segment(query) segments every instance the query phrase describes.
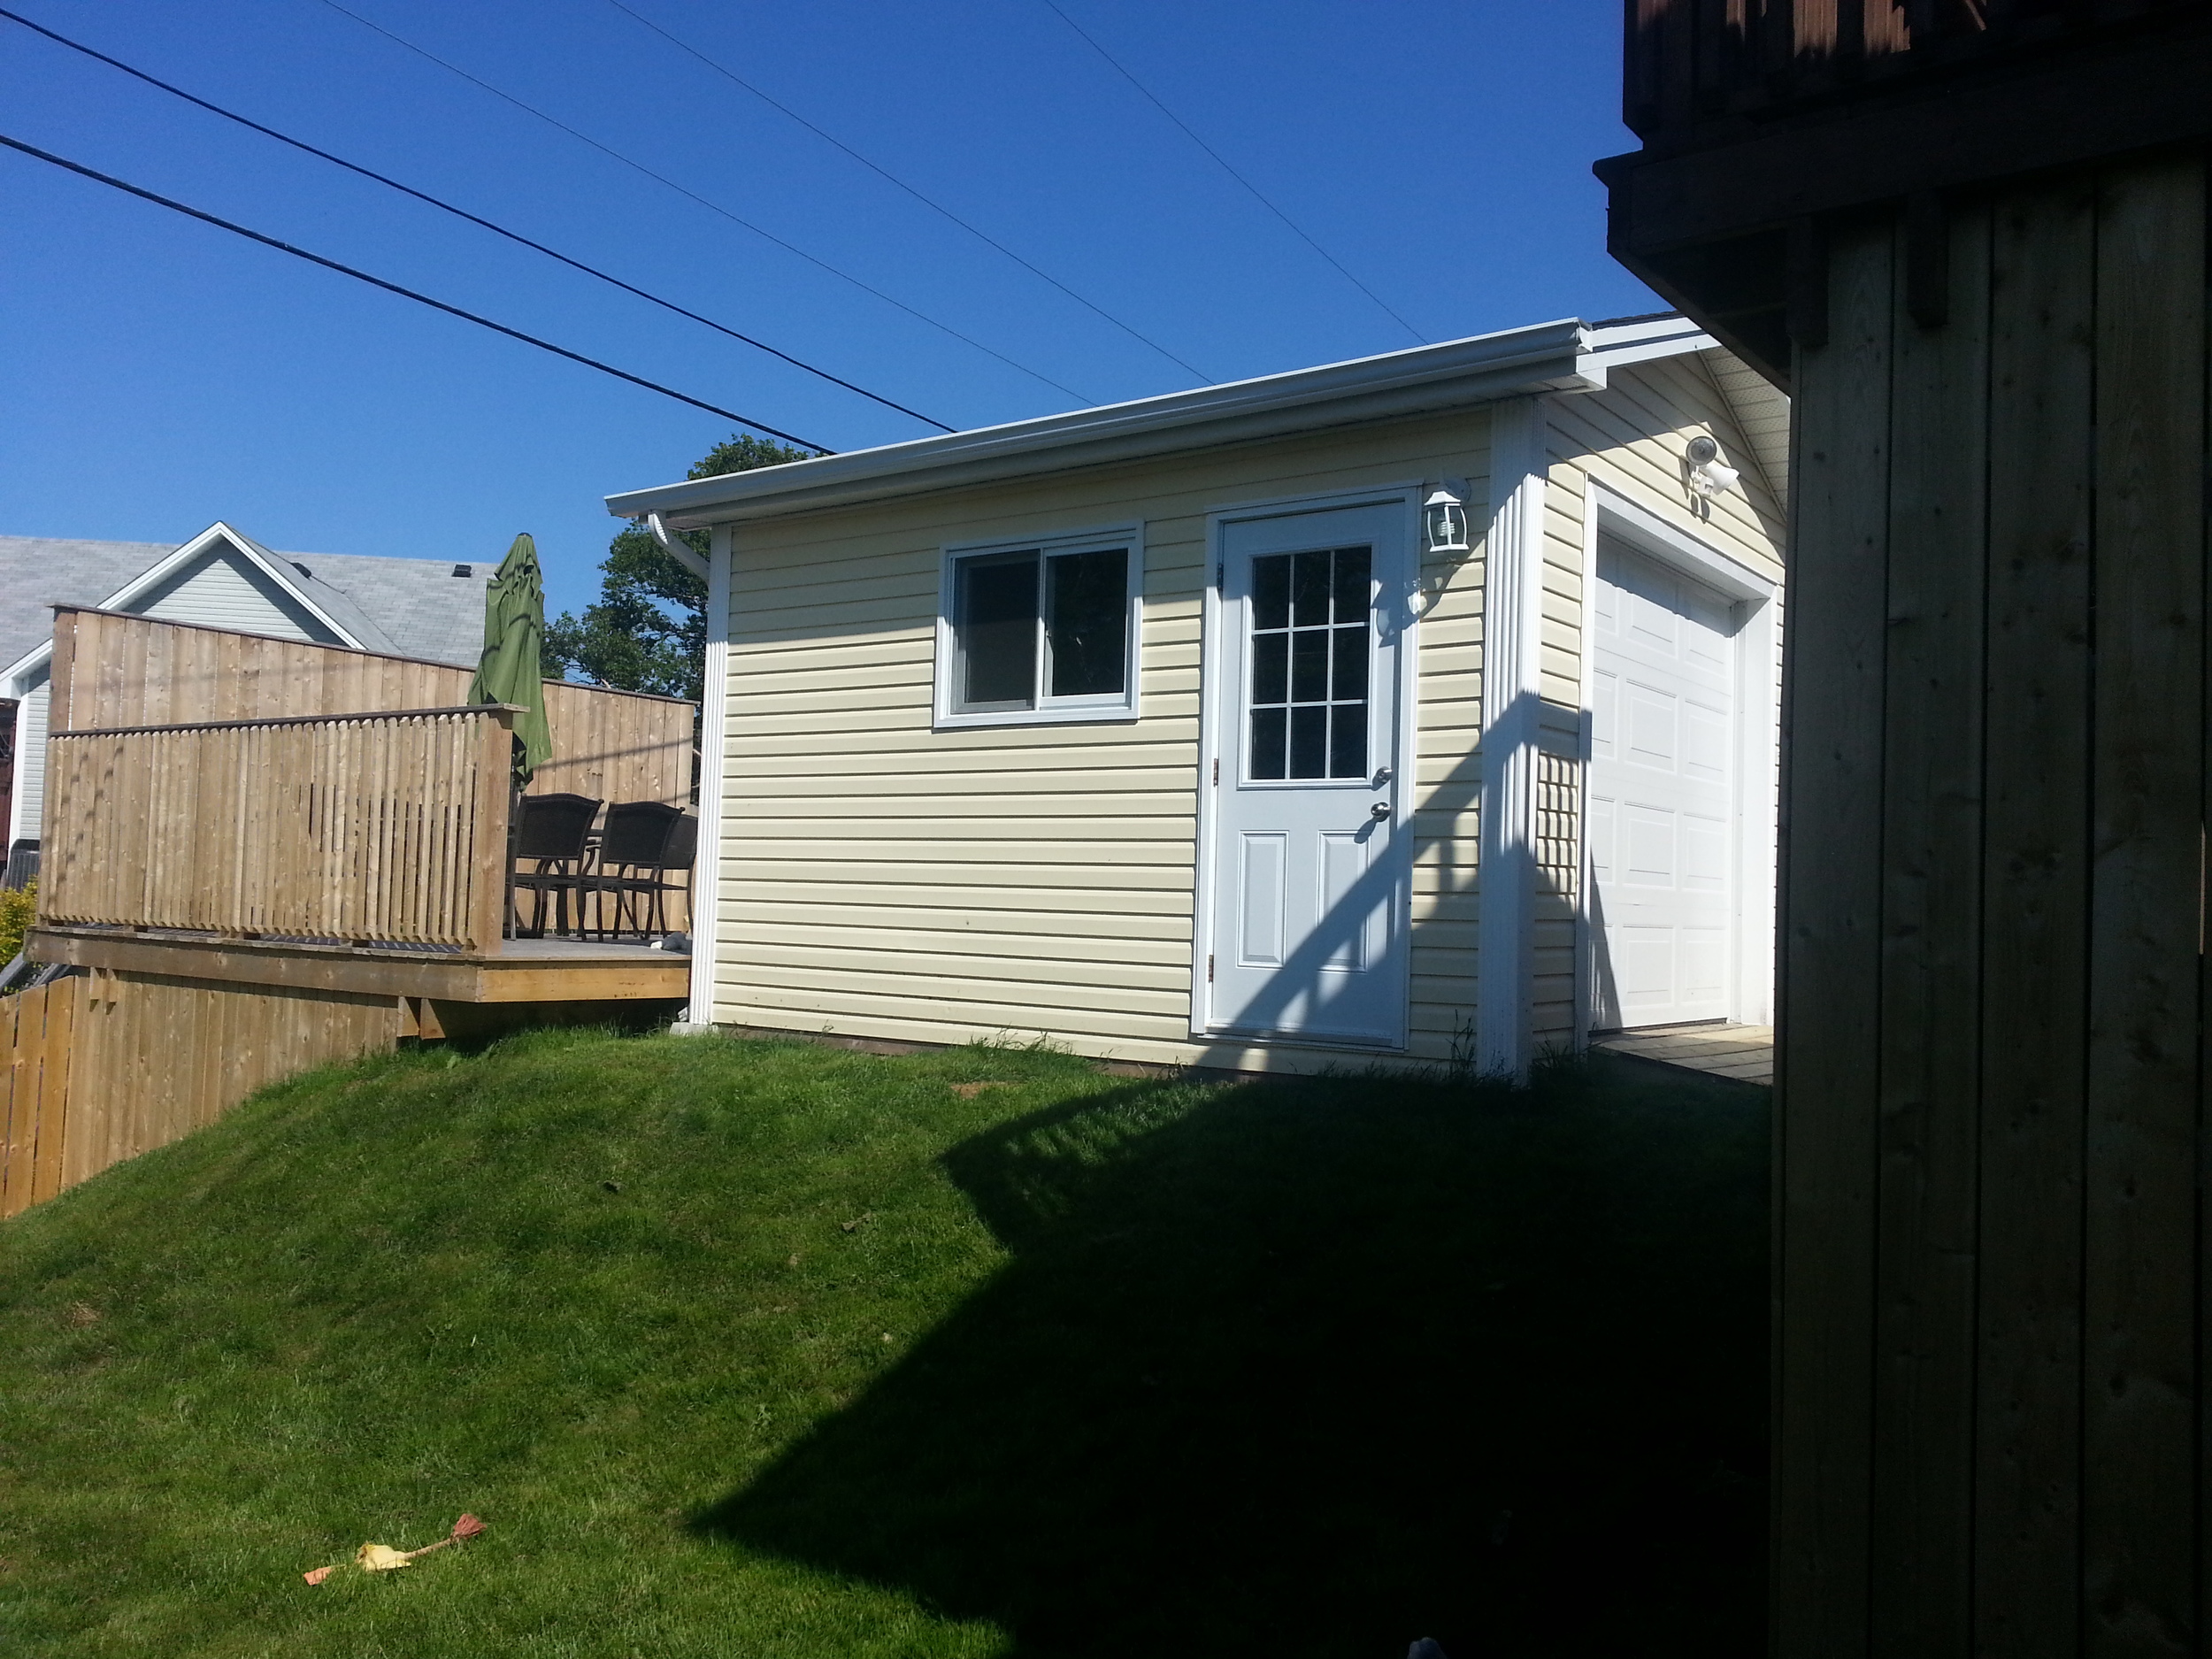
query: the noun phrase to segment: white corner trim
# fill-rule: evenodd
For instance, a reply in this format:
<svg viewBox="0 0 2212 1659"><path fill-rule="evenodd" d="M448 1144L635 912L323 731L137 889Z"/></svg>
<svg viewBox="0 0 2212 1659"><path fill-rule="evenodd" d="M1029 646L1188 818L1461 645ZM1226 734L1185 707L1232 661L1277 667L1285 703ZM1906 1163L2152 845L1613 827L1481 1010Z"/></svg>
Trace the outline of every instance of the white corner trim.
<svg viewBox="0 0 2212 1659"><path fill-rule="evenodd" d="M700 784L698 844L695 859L691 910L692 949L687 1023L710 1026L714 1013L728 707L728 656L733 553L731 527L723 526L713 528L707 565L706 636L700 714Z"/></svg>
<svg viewBox="0 0 2212 1659"><path fill-rule="evenodd" d="M1535 764L1540 691L1543 518L1548 475L1547 424L1538 398L1529 396L1494 406L1492 419L1489 519L1484 541L1477 1002L1474 1025L1477 1069L1483 1073L1525 1079L1531 1063L1535 840Z"/></svg>

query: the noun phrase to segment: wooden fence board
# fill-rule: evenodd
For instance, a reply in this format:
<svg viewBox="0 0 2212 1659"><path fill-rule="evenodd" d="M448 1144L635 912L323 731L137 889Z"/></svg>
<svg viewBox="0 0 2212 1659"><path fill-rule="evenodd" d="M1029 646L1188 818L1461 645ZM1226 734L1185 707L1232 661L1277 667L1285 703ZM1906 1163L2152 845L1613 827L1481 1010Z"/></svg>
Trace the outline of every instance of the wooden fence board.
<svg viewBox="0 0 2212 1659"><path fill-rule="evenodd" d="M2096 250L2094 803L2085 1189L2083 1576L2092 1591L2086 1651L2112 1657L2190 1650L2196 1621L2195 1508L2187 1483L2171 1478L2195 1455L2196 1300L2191 1274L2175 1270L2196 1255L2199 917L2170 899L2197 880L2200 858L2204 666L2205 243L2204 170L2193 158L2117 173L2101 189Z"/></svg>
<svg viewBox="0 0 2212 1659"><path fill-rule="evenodd" d="M38 1202L125 1160L203 1128L261 1087L316 1066L393 1047L402 1032L396 999L363 994L217 983L162 974L120 972L62 980L46 990L68 993L48 1024L75 1064L58 1071L42 1151L50 1146L50 1170L32 1195Z"/></svg>
<svg viewBox="0 0 2212 1659"><path fill-rule="evenodd" d="M50 923L126 926L231 934L273 933L313 939L445 945L485 954L497 949L508 813L510 716L494 709L451 709L224 726L65 732L49 738L52 839L43 852L40 915ZM441 855L454 869L422 872L424 823L435 818L450 826ZM85 789L92 772L115 780L111 789Z"/></svg>
<svg viewBox="0 0 2212 1659"><path fill-rule="evenodd" d="M1883 807L1883 917L1875 1438L1895 1454L1877 1458L1873 1473L1871 1648L1876 1655L1968 1651L1971 1633L1978 1048L1954 1039L1979 1025L1979 887L1951 874L1978 863L1981 833L1985 477L1990 217L1985 206L1961 211L1950 228L1948 326L1930 331L1913 322L1898 292L1892 419Z"/></svg>
<svg viewBox="0 0 2212 1659"><path fill-rule="evenodd" d="M2001 196L1995 206L1991 343L1987 672L1993 695L1986 739L1982 1141L1976 1627L1982 1644L2021 1659L2076 1653L2080 1611L2079 1547L2081 1190L2090 802L2091 578L2089 471L2093 416L2093 188L2079 179Z"/></svg>
<svg viewBox="0 0 2212 1659"><path fill-rule="evenodd" d="M63 1183L63 1156L74 1054L73 1036L84 980L72 977L0 1000L0 1217L14 1214L59 1192Z"/></svg>
<svg viewBox="0 0 2212 1659"><path fill-rule="evenodd" d="M1862 1659L1865 1649L1870 1417L1880 889L1875 864L1801 860L1792 852L1784 876L1782 926L1796 947L1779 987L1780 1062L1792 1112L1777 1134L1778 1189L1795 1220L1775 1250L1779 1308L1775 1337L1780 1400L1774 1433L1776 1620L1771 1650L1800 1659ZM1832 253L1832 343L1801 365L1804 383L1827 387L1820 418L1801 422L1792 471L1799 537L1793 590L1783 843L1796 823L1819 823L1824 836L1878 842L1882 776L1884 585L1893 248L1886 226L1837 238Z"/></svg>
<svg viewBox="0 0 2212 1659"><path fill-rule="evenodd" d="M51 730L86 729L457 706L466 702L471 669L88 609L65 607L58 611ZM606 801L658 801L679 806L690 805L695 719L694 705L680 701L549 681L544 693L556 753L532 781L530 793L573 792ZM79 657L88 667L73 692L67 663Z"/></svg>

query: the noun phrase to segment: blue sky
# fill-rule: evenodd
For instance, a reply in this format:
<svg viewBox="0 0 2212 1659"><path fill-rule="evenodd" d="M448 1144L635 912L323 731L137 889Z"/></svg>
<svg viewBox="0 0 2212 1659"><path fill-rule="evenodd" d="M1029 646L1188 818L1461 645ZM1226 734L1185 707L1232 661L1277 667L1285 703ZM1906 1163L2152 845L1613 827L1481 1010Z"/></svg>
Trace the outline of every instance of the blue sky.
<svg viewBox="0 0 2212 1659"><path fill-rule="evenodd" d="M347 6L944 325L921 321L496 98L317 0L231 0L212 8L131 0L7 0L12 9L190 91L462 205L958 427L1194 385L1187 370L1033 275L601 0L344 0ZM602 495L675 479L729 424L13 154L0 151L0 533L177 541L219 518L279 549L491 560L521 528L537 536L555 608L587 602L611 532ZM1437 340L1573 314L1593 319L1659 308L1603 251L1603 198L1588 163L1632 146L1617 120L1620 19L1616 0L1059 1L1067 13L1419 333ZM1038 0L968 0L959 4L626 1L1217 381L1401 348L1412 336L1260 206ZM0 19L0 131L842 450L924 434L927 428L438 212L222 121Z"/></svg>

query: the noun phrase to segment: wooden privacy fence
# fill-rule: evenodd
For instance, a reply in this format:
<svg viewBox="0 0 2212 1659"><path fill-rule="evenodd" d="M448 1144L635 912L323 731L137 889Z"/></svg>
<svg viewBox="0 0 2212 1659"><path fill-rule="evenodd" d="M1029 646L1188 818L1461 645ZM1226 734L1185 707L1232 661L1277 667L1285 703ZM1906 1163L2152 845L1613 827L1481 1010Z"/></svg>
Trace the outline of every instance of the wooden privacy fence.
<svg viewBox="0 0 2212 1659"><path fill-rule="evenodd" d="M0 1001L0 1217L15 1215L120 1162L203 1128L259 1088L319 1065L395 1048L403 1030L398 998L365 993L207 982L172 975L119 973L95 969Z"/></svg>
<svg viewBox="0 0 2212 1659"><path fill-rule="evenodd" d="M359 943L444 946L486 956L498 950L504 901L512 710L473 707L54 733L49 737L46 822L40 899L41 921Z"/></svg>
<svg viewBox="0 0 2212 1659"><path fill-rule="evenodd" d="M54 730L85 730L451 707L469 702L471 668L83 608L57 609L50 726ZM692 795L695 706L678 699L549 681L543 694L555 752L531 780L527 794L574 793L607 802L655 801L687 808Z"/></svg>
<svg viewBox="0 0 2212 1659"><path fill-rule="evenodd" d="M72 1062L74 1016L81 1004L81 979L68 979L0 999L0 1217L11 1216L56 1194L63 1185L64 1139Z"/></svg>

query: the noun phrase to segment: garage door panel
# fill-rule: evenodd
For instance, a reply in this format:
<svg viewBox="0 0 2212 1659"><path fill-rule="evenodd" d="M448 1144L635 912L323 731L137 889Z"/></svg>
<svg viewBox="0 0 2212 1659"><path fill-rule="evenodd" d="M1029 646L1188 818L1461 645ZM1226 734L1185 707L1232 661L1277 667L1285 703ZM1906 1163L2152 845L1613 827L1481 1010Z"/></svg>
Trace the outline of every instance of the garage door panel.
<svg viewBox="0 0 2212 1659"><path fill-rule="evenodd" d="M1732 836L1727 820L1684 813L1677 819L1680 856L1680 887L1685 893L1724 898L1728 889Z"/></svg>
<svg viewBox="0 0 2212 1659"><path fill-rule="evenodd" d="M1733 725L1729 710L1686 700L1681 704L1682 754L1681 772L1686 778L1723 787L1727 787L1732 769Z"/></svg>
<svg viewBox="0 0 2212 1659"><path fill-rule="evenodd" d="M1632 680L1624 681L1622 689L1622 711L1624 718L1623 757L1639 765L1670 773L1677 770L1678 698L1665 690Z"/></svg>
<svg viewBox="0 0 2212 1659"><path fill-rule="evenodd" d="M1620 822L1624 844L1619 880L1642 889L1673 890L1677 885L1677 827L1675 813L1630 803L1623 807Z"/></svg>

